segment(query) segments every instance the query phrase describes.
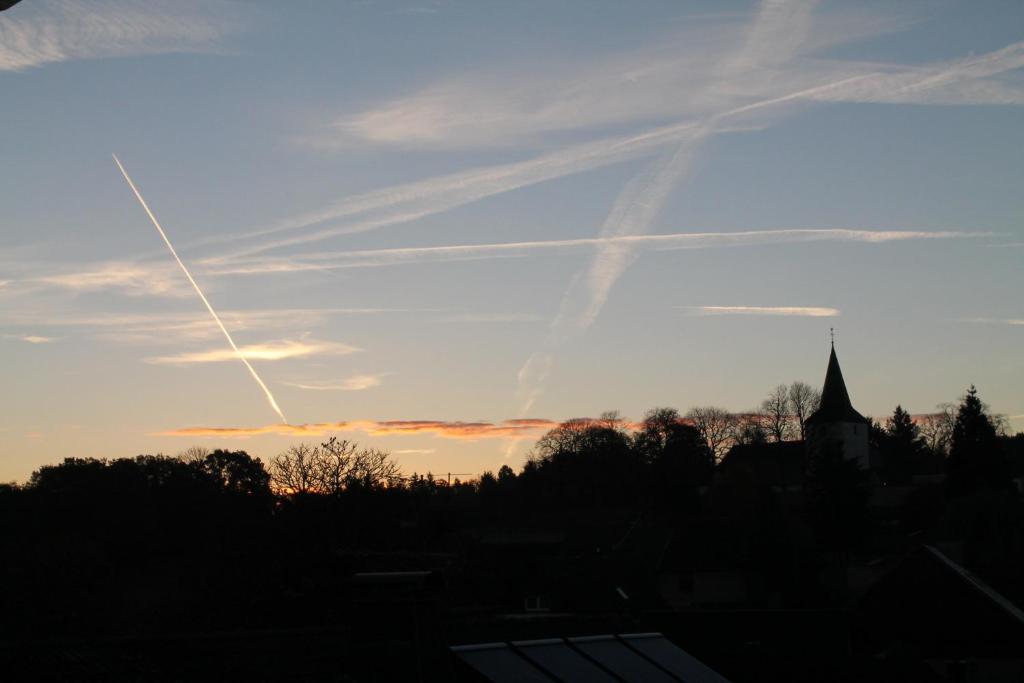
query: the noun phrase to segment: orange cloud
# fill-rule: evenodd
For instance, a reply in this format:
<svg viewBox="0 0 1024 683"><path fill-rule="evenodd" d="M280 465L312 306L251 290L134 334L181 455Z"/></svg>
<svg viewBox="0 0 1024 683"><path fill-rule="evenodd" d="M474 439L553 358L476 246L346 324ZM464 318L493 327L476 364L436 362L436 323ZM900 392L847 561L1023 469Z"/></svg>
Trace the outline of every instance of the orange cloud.
<svg viewBox="0 0 1024 683"><path fill-rule="evenodd" d="M220 438L244 438L266 435L277 435L307 437L318 437L338 432L360 431L373 436L426 434L443 438L470 440L494 438L516 438L534 436L559 425L558 421L543 419L513 419L500 422L473 422L428 420L344 421L295 425L281 423L256 427L189 427L156 432L160 436L213 437Z"/></svg>
<svg viewBox="0 0 1024 683"><path fill-rule="evenodd" d="M546 420L507 420L501 423L479 422L450 422L438 421L394 420L375 423L364 431L374 435L428 433L439 437L471 440L483 438L503 438L525 436L557 426L557 422Z"/></svg>

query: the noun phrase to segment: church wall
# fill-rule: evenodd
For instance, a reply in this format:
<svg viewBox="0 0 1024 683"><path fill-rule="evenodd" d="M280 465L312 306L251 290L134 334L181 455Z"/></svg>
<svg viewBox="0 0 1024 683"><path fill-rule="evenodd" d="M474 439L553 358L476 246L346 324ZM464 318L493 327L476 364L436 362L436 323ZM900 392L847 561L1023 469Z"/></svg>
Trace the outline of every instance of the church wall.
<svg viewBox="0 0 1024 683"><path fill-rule="evenodd" d="M844 458L856 460L865 469L870 469L869 426L863 423L843 422L833 422L809 426L808 441L809 448L813 451L817 445L826 442L842 443Z"/></svg>

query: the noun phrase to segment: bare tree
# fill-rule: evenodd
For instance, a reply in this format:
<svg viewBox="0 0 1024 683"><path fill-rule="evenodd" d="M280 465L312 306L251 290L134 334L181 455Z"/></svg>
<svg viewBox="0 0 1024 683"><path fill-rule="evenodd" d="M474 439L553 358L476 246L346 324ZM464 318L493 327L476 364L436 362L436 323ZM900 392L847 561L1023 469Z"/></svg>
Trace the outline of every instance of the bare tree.
<svg viewBox="0 0 1024 683"><path fill-rule="evenodd" d="M321 445L316 461L316 473L317 485L321 493L336 493L342 491L351 479L353 467L358 456L356 444L345 440L339 440L335 437L331 437L328 441Z"/></svg>
<svg viewBox="0 0 1024 683"><path fill-rule="evenodd" d="M585 418L573 418L563 422L543 435L536 443L534 449L538 458L543 459L548 459L558 454L567 453L580 453L584 451L590 432L594 426L593 420Z"/></svg>
<svg viewBox="0 0 1024 683"><path fill-rule="evenodd" d="M356 443L331 437L328 441L317 446L301 444L291 447L271 460L269 470L273 484L280 491L295 494L313 493L324 495L337 494L354 485L373 487L393 485L401 479L401 471L399 465L391 459L390 452L376 449L359 449Z"/></svg>
<svg viewBox="0 0 1024 683"><path fill-rule="evenodd" d="M389 452L376 449L365 449L357 452L350 472L349 483L357 482L364 486L378 487L395 485L402 477L401 469L398 464L392 460Z"/></svg>
<svg viewBox="0 0 1024 683"><path fill-rule="evenodd" d="M731 427L730 442L735 445L745 445L766 443L770 437L763 423L762 415L756 411L734 414Z"/></svg>
<svg viewBox="0 0 1024 683"><path fill-rule="evenodd" d="M664 450L670 438L680 425L682 418L676 409L663 407L648 410L644 417L640 430L634 438L644 448L660 451Z"/></svg>
<svg viewBox="0 0 1024 683"><path fill-rule="evenodd" d="M924 439L929 450L933 453L947 456L956 419L957 405L948 402L937 405L937 412L917 417L915 421L919 429L920 434Z"/></svg>
<svg viewBox="0 0 1024 683"><path fill-rule="evenodd" d="M716 462L720 462L732 444L736 417L726 409L712 406L692 408L685 416L685 420L697 428L712 454Z"/></svg>
<svg viewBox="0 0 1024 683"><path fill-rule="evenodd" d="M275 488L285 493L296 494L318 493L322 492L319 485L322 456L318 447L312 447L304 443L289 447L285 452L273 457L269 464L269 470L272 482Z"/></svg>
<svg viewBox="0 0 1024 683"><path fill-rule="evenodd" d="M787 440L792 436L794 429L792 414L790 410L789 389L785 384L778 384L762 402L758 413L763 429L774 442L782 442Z"/></svg>
<svg viewBox="0 0 1024 683"><path fill-rule="evenodd" d="M199 446L191 446L178 454L177 458L183 462L193 465L198 465L203 463L211 452L209 449Z"/></svg>
<svg viewBox="0 0 1024 683"><path fill-rule="evenodd" d="M625 433L625 427L626 421L616 409L611 411L604 411L597 419L593 421L594 425L619 432Z"/></svg>
<svg viewBox="0 0 1024 683"><path fill-rule="evenodd" d="M790 386L788 391L789 405L789 410L794 419L798 422L800 438L802 440L806 438L805 423L808 417L819 407L821 400L821 393L805 383L800 381L794 381Z"/></svg>

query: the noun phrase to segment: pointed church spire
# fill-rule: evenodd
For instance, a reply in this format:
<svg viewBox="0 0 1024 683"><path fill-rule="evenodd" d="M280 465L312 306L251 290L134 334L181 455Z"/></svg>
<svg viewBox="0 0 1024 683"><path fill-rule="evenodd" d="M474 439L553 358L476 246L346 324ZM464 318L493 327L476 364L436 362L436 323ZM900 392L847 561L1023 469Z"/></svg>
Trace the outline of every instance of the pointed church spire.
<svg viewBox="0 0 1024 683"><path fill-rule="evenodd" d="M835 350L833 337L825 381L822 389L820 407L807 421L808 423L821 422L867 422L866 418L859 414L852 406Z"/></svg>

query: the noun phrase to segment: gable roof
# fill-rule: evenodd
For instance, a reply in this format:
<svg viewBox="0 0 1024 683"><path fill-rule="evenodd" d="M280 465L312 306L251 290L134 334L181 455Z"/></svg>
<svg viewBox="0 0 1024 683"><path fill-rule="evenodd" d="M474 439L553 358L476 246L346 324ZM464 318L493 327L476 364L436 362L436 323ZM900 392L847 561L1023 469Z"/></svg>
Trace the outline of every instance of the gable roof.
<svg viewBox="0 0 1024 683"><path fill-rule="evenodd" d="M829 422L852 422L868 424L868 420L853 408L842 374L833 345L831 351L819 408L807 419L806 424L815 424Z"/></svg>

